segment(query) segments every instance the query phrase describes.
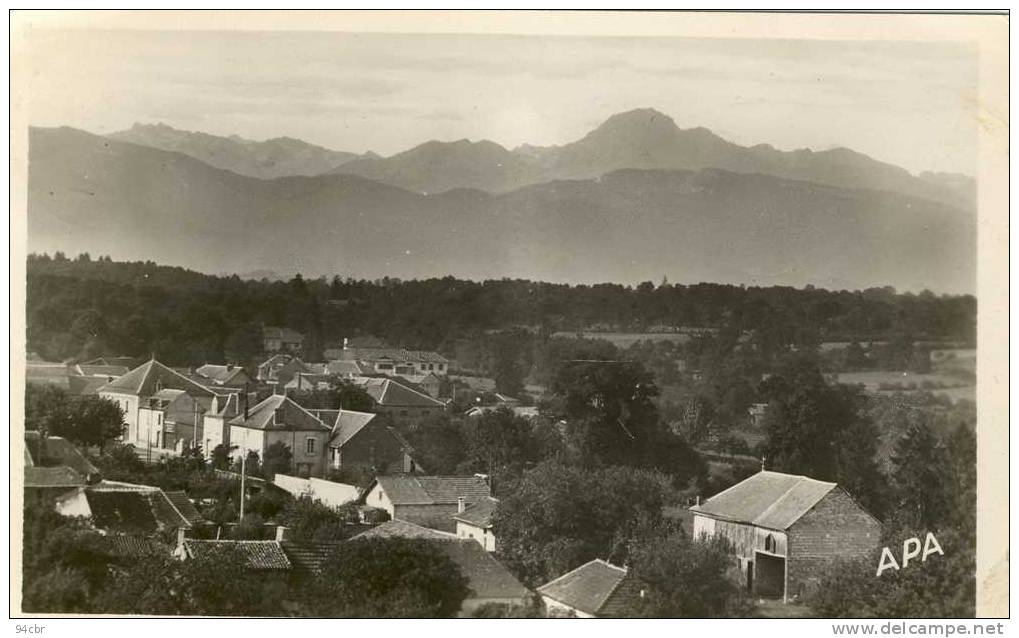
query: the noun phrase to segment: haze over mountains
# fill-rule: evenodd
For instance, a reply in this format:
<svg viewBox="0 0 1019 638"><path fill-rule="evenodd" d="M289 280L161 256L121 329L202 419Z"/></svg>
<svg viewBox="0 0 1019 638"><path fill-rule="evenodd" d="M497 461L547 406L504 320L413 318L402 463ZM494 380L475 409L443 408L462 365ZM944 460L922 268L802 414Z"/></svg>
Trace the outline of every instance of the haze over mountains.
<svg viewBox="0 0 1019 638"><path fill-rule="evenodd" d="M278 177L302 175L309 176L323 173L362 156L356 154L331 150L292 138L282 137L259 142L235 136L221 137L199 132L181 131L161 123L150 125L136 123L132 128L110 134L111 138L169 151L175 151L191 156L215 167L227 169L243 175L267 179Z"/></svg>
<svg viewBox="0 0 1019 638"><path fill-rule="evenodd" d="M614 116L582 139L559 147L524 146L511 151L491 142L429 142L388 158L357 156L291 140L259 143L141 126L105 138L73 129L33 129L30 135L29 250L88 252L186 266L212 273L262 271L366 277L423 277L451 275L467 278L521 277L553 281L634 283L667 275L671 281L804 285L845 288L892 285L902 289L971 293L975 287L975 221L972 180L958 175L917 175L848 150L782 152L767 146L739 147L704 129L681 129L668 117L647 108Z"/></svg>

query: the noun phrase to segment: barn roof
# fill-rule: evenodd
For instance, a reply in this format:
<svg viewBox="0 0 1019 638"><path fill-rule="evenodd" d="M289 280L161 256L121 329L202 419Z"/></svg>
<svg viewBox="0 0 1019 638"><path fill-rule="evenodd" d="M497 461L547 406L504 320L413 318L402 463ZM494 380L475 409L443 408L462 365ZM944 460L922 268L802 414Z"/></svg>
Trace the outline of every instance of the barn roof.
<svg viewBox="0 0 1019 638"><path fill-rule="evenodd" d="M490 496L490 487L484 478L476 476L428 476L406 475L385 475L376 477L378 484L394 505L424 505L457 503L459 498L464 497L466 504L472 504Z"/></svg>
<svg viewBox="0 0 1019 638"><path fill-rule="evenodd" d="M595 559L537 588L538 593L577 610L594 615L598 614L606 603L628 574L628 570L611 564L600 559Z"/></svg>
<svg viewBox="0 0 1019 638"><path fill-rule="evenodd" d="M700 504L691 508L694 512L717 518L780 530L789 528L832 490L838 486L834 483L824 482L806 477L770 471L761 471Z"/></svg>

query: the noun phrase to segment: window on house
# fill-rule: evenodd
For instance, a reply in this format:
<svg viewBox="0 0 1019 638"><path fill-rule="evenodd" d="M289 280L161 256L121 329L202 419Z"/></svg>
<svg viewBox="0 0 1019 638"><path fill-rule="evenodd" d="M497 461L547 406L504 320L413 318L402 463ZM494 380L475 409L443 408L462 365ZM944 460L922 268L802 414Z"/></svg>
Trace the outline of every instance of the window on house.
<svg viewBox="0 0 1019 638"><path fill-rule="evenodd" d="M776 546L774 535L768 534L765 539L764 545L765 547L765 551L771 552L775 552L775 544Z"/></svg>
<svg viewBox="0 0 1019 638"><path fill-rule="evenodd" d="M315 454L316 441L314 438L306 438L306 454Z"/></svg>

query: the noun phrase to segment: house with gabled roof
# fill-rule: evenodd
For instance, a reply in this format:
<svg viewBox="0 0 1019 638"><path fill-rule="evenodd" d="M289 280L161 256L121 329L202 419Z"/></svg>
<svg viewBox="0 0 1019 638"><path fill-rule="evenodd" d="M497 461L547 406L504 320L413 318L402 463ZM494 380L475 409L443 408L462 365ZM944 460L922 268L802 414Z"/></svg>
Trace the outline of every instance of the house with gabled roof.
<svg viewBox="0 0 1019 638"><path fill-rule="evenodd" d="M377 476L365 497L365 505L385 510L392 519L398 519L442 531L453 533L457 528L452 516L463 512L467 507L491 496L490 486L486 477L480 475L470 476L428 476L409 474Z"/></svg>
<svg viewBox="0 0 1019 638"><path fill-rule="evenodd" d="M201 408L202 413L209 408L215 394L207 388L191 380L172 369L153 359L136 368L99 388L97 392L100 397L110 400L119 405L124 413L125 428L124 441L137 446L148 447L151 441L151 429L148 423L143 428L140 420L140 410L144 407L152 407L148 401L164 390L177 390L182 391ZM192 442L196 439L196 431L192 430Z"/></svg>
<svg viewBox="0 0 1019 638"><path fill-rule="evenodd" d="M176 535L178 539L183 538L184 531L193 527L187 516L192 512L182 513L162 489L150 486L105 480L84 489L89 512L85 515L90 517L94 526L107 533L147 536L166 535Z"/></svg>
<svg viewBox="0 0 1019 638"><path fill-rule="evenodd" d="M201 428L207 408L185 390L164 388L139 404L137 430L139 438L134 444L142 449L169 450L181 453L200 443L202 438Z"/></svg>
<svg viewBox="0 0 1019 638"><path fill-rule="evenodd" d="M264 383L281 387L286 385L297 373L313 372L300 358L284 353L277 353L258 365L257 379Z"/></svg>
<svg viewBox="0 0 1019 638"><path fill-rule="evenodd" d="M487 551L492 552L496 551L496 539L493 526L493 517L499 501L492 497L486 497L469 506L465 505L463 510L456 513L452 517L455 522L456 536L461 539L475 540Z"/></svg>
<svg viewBox="0 0 1019 638"><path fill-rule="evenodd" d="M253 450L264 460L267 448L278 442L290 448L293 461L293 472L300 476L322 476L326 468L326 449L333 430L313 414L285 395L271 395L251 408L229 420L229 443L233 457L239 460Z"/></svg>
<svg viewBox="0 0 1019 638"><path fill-rule="evenodd" d="M263 345L264 351L268 353L283 352L299 353L303 346L304 336L300 333L292 329L285 327L273 327L267 326L263 328Z"/></svg>
<svg viewBox="0 0 1019 638"><path fill-rule="evenodd" d="M647 587L626 568L617 566L600 559L595 559L537 588L537 592L545 606L547 615L554 617L605 618L624 618L637 616L647 595Z"/></svg>
<svg viewBox="0 0 1019 638"><path fill-rule="evenodd" d="M244 367L231 364L209 364L207 363L195 369L195 374L207 379L215 386L236 389L242 389L247 387L255 381Z"/></svg>
<svg viewBox="0 0 1019 638"><path fill-rule="evenodd" d="M415 390L390 378L361 377L353 379L353 383L364 390L372 399L374 403L374 410L379 413L384 413L390 416L394 422L405 423L423 420L435 415L445 413L447 409L447 404L430 396L424 392Z"/></svg>
<svg viewBox="0 0 1019 638"><path fill-rule="evenodd" d="M450 362L447 358L434 352L386 347L358 347L350 345L349 341L345 340L343 350L331 350L327 353L338 359L358 362L373 373L404 375L422 375L430 372L440 376L448 374Z"/></svg>
<svg viewBox="0 0 1019 638"><path fill-rule="evenodd" d="M420 469L412 458L410 444L383 418L379 418L379 414L340 409L336 410L312 411L325 422L333 426L328 448L328 462L331 469L391 474L415 472Z"/></svg>
<svg viewBox="0 0 1019 638"><path fill-rule="evenodd" d="M807 477L763 470L692 508L694 536L722 536L729 540L739 564L745 588L757 597L787 600L805 595L817 586L823 576L835 568L840 559L864 559L880 544L881 524L836 483L821 481Z"/></svg>

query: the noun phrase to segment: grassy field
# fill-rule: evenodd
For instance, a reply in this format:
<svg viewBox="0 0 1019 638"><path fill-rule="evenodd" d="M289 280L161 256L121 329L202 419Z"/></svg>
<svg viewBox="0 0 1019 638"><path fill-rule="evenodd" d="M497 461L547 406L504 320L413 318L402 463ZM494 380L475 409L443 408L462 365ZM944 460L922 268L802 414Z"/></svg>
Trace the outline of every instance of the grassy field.
<svg viewBox="0 0 1019 638"><path fill-rule="evenodd" d="M975 400L975 386L972 381L960 376L935 372L926 374L909 372L879 371L842 373L837 374L837 381L844 384L863 385L868 392L879 394L893 394L897 392L907 392L928 391L936 395L946 396L954 402L962 399Z"/></svg>
<svg viewBox="0 0 1019 638"><path fill-rule="evenodd" d="M564 337L581 337L589 339L600 339L608 341L619 348L626 348L641 341L665 342L670 341L674 343L685 343L691 340L693 336L691 333L640 333L618 332L586 332L580 331L576 332L562 331L554 334L553 336Z"/></svg>

